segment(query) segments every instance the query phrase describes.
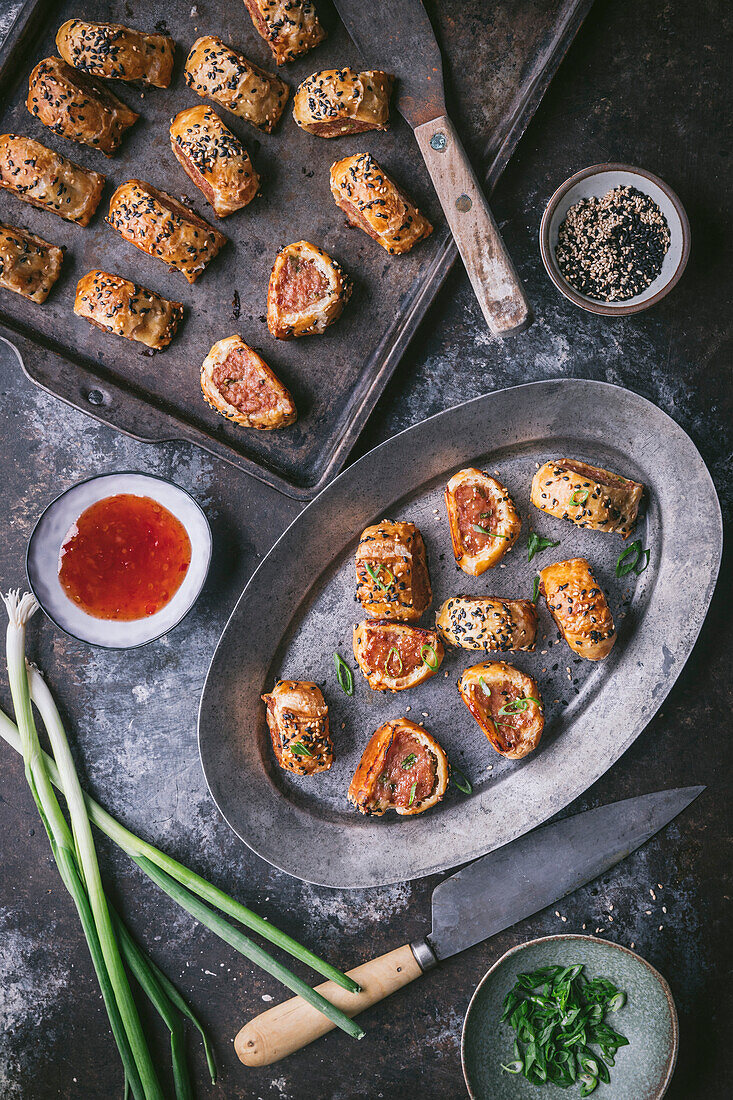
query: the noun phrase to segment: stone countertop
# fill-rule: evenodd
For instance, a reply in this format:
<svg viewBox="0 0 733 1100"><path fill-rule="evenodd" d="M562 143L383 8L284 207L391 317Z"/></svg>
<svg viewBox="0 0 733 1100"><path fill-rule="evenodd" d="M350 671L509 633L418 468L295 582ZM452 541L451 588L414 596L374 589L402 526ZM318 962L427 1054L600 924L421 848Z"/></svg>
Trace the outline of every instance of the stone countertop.
<svg viewBox="0 0 733 1100"><path fill-rule="evenodd" d="M657 403L689 432L709 466L730 525L732 405L730 307L730 65L733 12L722 0L655 5L597 0L494 195L493 206L538 316L529 332L502 343L489 336L462 270L448 281L362 434L358 454L434 412L495 388L551 377L589 377L625 385ZM682 1046L669 1100L699 1100L733 1093L733 1073L724 1036L730 1033L729 943L731 806L728 779L731 763L731 625L728 551L715 599L695 651L662 709L628 753L574 807L575 811L658 788L704 782L709 788L681 818L609 874L557 905L477 946L361 1018L368 1035L359 1045L336 1033L271 1069L247 1070L236 1061L231 1040L243 1021L283 997L283 989L183 914L105 842L100 843L104 876L140 939L199 1012L214 1035L221 1077L211 1088L200 1049L191 1039L198 1096L284 1100L395 1100L418 1093L427 1100L458 1100L465 1095L458 1054L463 1013L477 981L503 950L533 936L584 929L636 948L669 979L680 1014ZM7 518L0 553L2 588L24 584L24 545L37 515L58 492L92 473L133 467L170 477L195 494L211 518L215 539L213 568L195 611L169 637L127 654L95 650L72 641L38 616L31 630L31 651L48 675L72 734L83 783L115 816L345 968L425 933L433 879L365 891L343 892L308 886L273 870L241 845L220 817L207 793L196 748L196 709L209 658L242 585L299 506L191 446L138 444L44 394L25 379L11 350L0 343L0 464ZM80 1097L103 1100L123 1094L121 1069L75 912L61 886L17 757L0 747L0 1097L27 1100ZM626 161L655 171L678 192L690 217L694 245L686 274L671 295L650 312L610 321L578 311L556 292L543 271L536 244L543 204L567 174L604 159ZM680 533L694 554L694 507L690 501L690 529ZM161 1057L167 1057L165 1036L157 1030ZM0 14L0 36L9 25L7 12Z"/></svg>

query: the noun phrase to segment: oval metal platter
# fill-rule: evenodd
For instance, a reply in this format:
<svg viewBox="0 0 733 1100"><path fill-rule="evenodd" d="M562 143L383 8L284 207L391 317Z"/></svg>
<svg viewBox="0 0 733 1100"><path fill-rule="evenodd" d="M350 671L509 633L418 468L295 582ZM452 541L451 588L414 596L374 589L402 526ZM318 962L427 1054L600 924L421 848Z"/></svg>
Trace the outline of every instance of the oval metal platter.
<svg viewBox="0 0 733 1100"><path fill-rule="evenodd" d="M723 528L715 489L702 458L685 432L661 410L628 390L595 381L566 379L523 385L480 397L399 433L348 468L303 511L266 556L245 589L221 637L207 676L199 714L199 747L207 782L220 811L243 842L271 864L308 882L342 888L369 887L424 876L481 856L539 825L594 783L638 737L667 695L690 654L710 604L720 564ZM351 643L353 625L364 617L355 599L354 552L362 529L384 517L415 521L426 541L435 601L422 620L430 626L443 599L459 593L530 599L537 568L575 556L587 557L610 602L620 636L609 658L597 664L579 659L559 637L542 600L536 652L503 655L537 680L545 704L546 728L539 749L520 762L509 761L494 752L459 697L455 682L464 668L483 659L482 651L448 650L439 674L414 689L396 694L372 692L355 663ZM442 803L420 816L364 818L347 802L346 790L368 739L381 723L403 714L426 726L474 786L469 796L451 784ZM581 458L644 482L646 490L635 537L651 550L647 571L617 580L614 565L626 545L620 537L581 529L540 512L529 504L530 483L539 463L562 456ZM474 579L460 572L454 563L442 493L449 475L468 464L487 470L508 486L524 522L520 538L501 565ZM314 680L321 685L329 708L335 760L330 771L302 778L280 770L275 763L260 697L279 678ZM343 695L335 676L335 651L354 668L354 696ZM527 537L532 529L561 543L527 562ZM692 520L695 528L694 551L688 532Z"/></svg>

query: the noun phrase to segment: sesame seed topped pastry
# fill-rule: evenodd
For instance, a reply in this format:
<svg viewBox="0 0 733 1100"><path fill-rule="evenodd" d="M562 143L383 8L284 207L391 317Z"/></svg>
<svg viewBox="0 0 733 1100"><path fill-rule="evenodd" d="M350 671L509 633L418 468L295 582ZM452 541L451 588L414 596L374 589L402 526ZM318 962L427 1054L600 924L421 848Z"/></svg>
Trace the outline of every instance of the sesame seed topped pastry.
<svg viewBox="0 0 733 1100"><path fill-rule="evenodd" d="M103 330L142 343L151 349L160 350L166 347L171 341L183 316L183 307L180 303L167 300L156 293L116 275L98 270L87 273L78 283L73 312Z"/></svg>
<svg viewBox="0 0 733 1100"><path fill-rule="evenodd" d="M353 629L353 650L356 661L372 689L380 691L401 691L416 686L436 674L444 658L444 648L436 632L389 620L366 620Z"/></svg>
<svg viewBox="0 0 733 1100"><path fill-rule="evenodd" d="M341 314L352 293L353 285L338 263L320 249L306 241L300 241L283 247L276 257L269 283L267 305L267 324L272 335L283 340L311 334L322 334Z"/></svg>
<svg viewBox="0 0 733 1100"><path fill-rule="evenodd" d="M59 135L97 149L109 156L117 150L125 133L138 119L139 115L128 107L97 80L73 68L61 59L51 56L38 63L30 74L27 108L43 124Z"/></svg>
<svg viewBox="0 0 733 1100"><path fill-rule="evenodd" d="M583 558L576 558L551 565L541 570L539 590L545 598L548 608L561 634L570 647L580 656L592 661L602 660L609 655L617 637L611 612L604 593L595 580L587 560Z"/></svg>
<svg viewBox="0 0 733 1100"><path fill-rule="evenodd" d="M455 559L459 567L467 574L477 576L496 565L517 540L521 529L521 521L507 488L483 471L473 468L465 468L451 477L444 492Z"/></svg>
<svg viewBox="0 0 733 1100"><path fill-rule="evenodd" d="M358 72L349 68L318 71L301 83L295 94L293 116L298 126L311 133L327 139L375 129L386 130L389 124L389 102L394 80L389 74L379 71Z"/></svg>
<svg viewBox="0 0 733 1100"><path fill-rule="evenodd" d="M504 662L487 662L467 668L458 681L458 687L463 701L494 749L508 759L521 759L536 748L540 740L544 725L543 706L537 685L533 678Z"/></svg>
<svg viewBox="0 0 733 1100"><path fill-rule="evenodd" d="M256 30L267 43L278 65L291 60L305 53L316 46L326 38L326 33L319 22L314 3L310 0L244 0Z"/></svg>
<svg viewBox="0 0 733 1100"><path fill-rule="evenodd" d="M383 520L363 531L356 553L357 598L368 615L372 618L408 621L417 621L433 600L424 542L420 531L412 522Z"/></svg>
<svg viewBox="0 0 733 1100"><path fill-rule="evenodd" d="M441 637L447 644L467 649L503 652L510 651L532 651L535 647L537 624L537 614L535 606L530 600L509 600L485 597L455 596L445 601L439 610L436 619L436 626Z"/></svg>
<svg viewBox="0 0 733 1100"><path fill-rule="evenodd" d="M62 249L27 231L0 222L0 287L13 291L36 303L43 303L59 276L63 260Z"/></svg>
<svg viewBox="0 0 733 1100"><path fill-rule="evenodd" d="M289 94L288 86L276 76L266 72L229 47L219 37L209 35L198 38L188 56L185 66L186 84L201 96L209 99L265 132L270 133L278 123Z"/></svg>
<svg viewBox="0 0 733 1100"><path fill-rule="evenodd" d="M264 430L280 428L294 423L297 417L296 407L288 390L261 357L236 334L215 343L201 366L201 385L205 400L218 412L242 426Z"/></svg>
<svg viewBox="0 0 733 1100"><path fill-rule="evenodd" d="M172 151L188 176L211 204L217 216L222 218L248 205L257 193L259 186L259 177L253 166L248 153L240 141L224 124L212 108L201 105L180 112L171 122L170 137Z"/></svg>
<svg viewBox="0 0 733 1100"><path fill-rule="evenodd" d="M56 37L56 45L61 56L68 64L93 76L139 83L166 89L171 81L175 51L174 40L161 34L150 34L129 28L121 24L88 22L80 19L70 19L61 26Z"/></svg>
<svg viewBox="0 0 733 1100"><path fill-rule="evenodd" d="M345 212L350 223L360 228L392 255L406 253L417 243L432 233L433 227L405 194L368 153L359 153L337 162L332 166L330 176L331 191L337 205Z"/></svg>
<svg viewBox="0 0 733 1100"><path fill-rule="evenodd" d="M18 198L37 208L50 211L66 220L84 226L88 225L99 203L105 182L103 175L85 168L29 138L4 133L0 138L0 186L12 192Z"/></svg>
<svg viewBox="0 0 733 1100"><path fill-rule="evenodd" d="M387 809L394 809L399 816L410 816L421 813L440 802L447 788L449 777L449 765L445 752L435 738L419 725L405 718L399 718L388 722L375 731L366 747L348 790L348 799L363 813L381 817Z"/></svg>
<svg viewBox="0 0 733 1100"><path fill-rule="evenodd" d="M313 682L287 680L278 682L272 692L261 697L266 705L266 717L276 758L280 767L299 775L307 775L330 769L333 762L333 748L329 730L328 708L319 687Z"/></svg>
<svg viewBox="0 0 733 1100"><path fill-rule="evenodd" d="M644 485L606 470L577 460L559 459L544 464L536 473L532 481L531 501L536 507L557 518L569 520L578 526L621 535L626 539L634 528Z"/></svg>

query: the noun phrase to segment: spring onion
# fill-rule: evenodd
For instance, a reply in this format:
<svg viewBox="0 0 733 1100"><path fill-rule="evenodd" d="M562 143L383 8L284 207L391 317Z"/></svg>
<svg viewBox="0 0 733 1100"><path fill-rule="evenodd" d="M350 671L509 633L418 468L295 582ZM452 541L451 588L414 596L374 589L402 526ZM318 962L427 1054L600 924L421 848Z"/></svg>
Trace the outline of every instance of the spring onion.
<svg viewBox="0 0 733 1100"><path fill-rule="evenodd" d="M539 575L536 575L533 582L532 603L536 603L539 595L540 578Z"/></svg>
<svg viewBox="0 0 733 1100"><path fill-rule="evenodd" d="M473 789L471 783L462 771L454 766L451 766L450 775L451 782L464 794L471 794Z"/></svg>
<svg viewBox="0 0 733 1100"><path fill-rule="evenodd" d="M528 537L528 562L531 562L534 556L546 549L555 547L559 545L559 541L554 541L548 538L536 534L533 530Z"/></svg>
<svg viewBox="0 0 733 1100"><path fill-rule="evenodd" d="M389 650L384 663L385 670L388 670L388 666L391 655L394 653L399 663L398 671L398 675L402 673L403 669L403 662L399 651L394 645Z"/></svg>
<svg viewBox="0 0 733 1100"><path fill-rule="evenodd" d="M570 505L579 506L583 504L588 500L589 494L589 489L576 488L571 495L569 501Z"/></svg>
<svg viewBox="0 0 733 1100"><path fill-rule="evenodd" d="M303 744L300 742L294 742L290 744L289 748L291 752L298 756L312 757L313 753Z"/></svg>
<svg viewBox="0 0 733 1100"><path fill-rule="evenodd" d="M408 807L412 805L414 801L417 784L415 781L412 785L411 789L408 803Z"/></svg>
<svg viewBox="0 0 733 1100"><path fill-rule="evenodd" d="M411 768L415 763L417 758L415 753L409 753L402 762L401 766L403 770L407 770Z"/></svg>
<svg viewBox="0 0 733 1100"><path fill-rule="evenodd" d="M541 707L541 701L532 696L528 696L518 698L504 704L498 713L499 716L516 714L526 710L530 702L534 702L537 706Z"/></svg>
<svg viewBox="0 0 733 1100"><path fill-rule="evenodd" d="M494 538L501 538L509 541L509 536L489 531L488 529L478 524L472 524L472 529L477 532Z"/></svg>
<svg viewBox="0 0 733 1100"><path fill-rule="evenodd" d="M650 559L650 549L642 549L641 541L636 540L627 547L618 558L615 571L618 578L622 578L633 571L638 576L642 574L648 567Z"/></svg>
<svg viewBox="0 0 733 1100"><path fill-rule="evenodd" d="M354 690L354 684L352 671L346 663L336 651L334 654L334 662L336 670L338 683L344 693L348 696L353 696Z"/></svg>
<svg viewBox="0 0 733 1100"><path fill-rule="evenodd" d="M435 671L438 667L438 663L437 654L433 646L426 644L421 646L420 651L420 656L422 661L431 671ZM425 654L426 652L430 654L432 660L428 660Z"/></svg>
<svg viewBox="0 0 733 1100"><path fill-rule="evenodd" d="M387 592L388 586L394 583L395 577L385 565L377 565L375 569L370 563L365 563L366 569L373 581L381 590ZM379 579L379 575L382 571L388 579L388 584L386 585Z"/></svg>

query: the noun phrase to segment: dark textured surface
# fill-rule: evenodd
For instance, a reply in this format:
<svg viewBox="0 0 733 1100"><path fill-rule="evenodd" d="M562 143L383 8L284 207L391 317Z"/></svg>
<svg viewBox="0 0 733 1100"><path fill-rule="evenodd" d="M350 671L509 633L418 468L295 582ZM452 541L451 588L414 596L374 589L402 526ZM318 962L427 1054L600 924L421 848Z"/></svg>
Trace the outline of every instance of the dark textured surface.
<svg viewBox="0 0 733 1100"><path fill-rule="evenodd" d="M731 491L730 172L731 7L723 2L649 4L598 0L498 189L493 204L539 317L531 331L502 345L488 337L466 280L459 272L448 284L369 424L359 449L468 396L531 379L577 375L623 383L655 401L689 432L708 463L730 520ZM679 1065L668 1095L673 1100L707 1100L733 1091L729 1053L730 803L730 559L727 554L717 595L691 660L665 705L635 745L582 800L578 808L667 786L701 782L710 787L683 817L610 875L557 907L565 923L548 910L457 958L363 1018L368 1036L359 1044L334 1034L284 1064L253 1072L237 1064L230 1042L238 1026L283 991L162 900L125 861L102 846L104 871L137 932L211 1025L223 1070L220 1086L208 1087L200 1053L194 1055L200 1095L250 1100L391 1100L419 1094L429 1100L459 1100L464 1095L458 1053L461 1018L476 982L502 950L534 935L587 929L636 948L669 979L681 1016ZM166 641L130 654L102 654L68 640L39 619L32 631L32 646L68 717L86 784L122 819L343 965L351 965L425 932L431 880L354 894L304 887L249 855L219 817L205 791L195 744L196 704L209 656L241 585L298 507L189 447L144 447L116 435L32 388L3 349L0 378L4 531L0 570L3 586L23 583L23 547L37 513L59 490L97 470L136 467L169 475L194 492L212 519L216 545L213 571L196 611ZM16 1099L120 1097L122 1074L72 906L61 887L17 758L0 747L0 1096ZM611 158L639 164L661 175L679 193L691 219L694 252L676 291L651 312L613 323L577 311L551 288L540 263L535 239L544 202L567 174L585 165ZM687 529L679 533L695 554L695 500Z"/></svg>

